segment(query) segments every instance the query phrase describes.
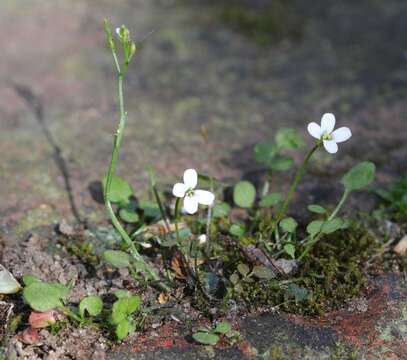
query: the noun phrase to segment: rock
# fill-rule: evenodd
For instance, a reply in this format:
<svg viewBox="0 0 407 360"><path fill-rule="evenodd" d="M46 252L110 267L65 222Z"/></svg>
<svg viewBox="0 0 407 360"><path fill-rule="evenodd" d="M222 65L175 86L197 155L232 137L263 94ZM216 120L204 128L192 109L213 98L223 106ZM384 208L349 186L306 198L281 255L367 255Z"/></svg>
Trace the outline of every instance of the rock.
<svg viewBox="0 0 407 360"><path fill-rule="evenodd" d="M406 253L407 249L407 235L405 235L398 243L394 248L394 252L401 256L402 256Z"/></svg>
<svg viewBox="0 0 407 360"><path fill-rule="evenodd" d="M60 233L66 236L71 236L75 235L75 231L73 227L67 223L65 219L63 219L59 224L58 229Z"/></svg>
<svg viewBox="0 0 407 360"><path fill-rule="evenodd" d="M17 293L21 288L20 284L18 282L14 277L4 266L0 264L0 294L10 294Z"/></svg>

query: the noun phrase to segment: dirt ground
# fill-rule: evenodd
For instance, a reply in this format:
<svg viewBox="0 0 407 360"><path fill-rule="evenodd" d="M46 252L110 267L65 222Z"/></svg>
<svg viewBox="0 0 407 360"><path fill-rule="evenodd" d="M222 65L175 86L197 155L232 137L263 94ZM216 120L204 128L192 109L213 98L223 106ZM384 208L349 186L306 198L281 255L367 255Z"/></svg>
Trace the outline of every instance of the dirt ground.
<svg viewBox="0 0 407 360"><path fill-rule="evenodd" d="M55 227L63 220L71 224L84 222L95 232L108 225L103 205L98 201L97 182L103 177L109 159L117 116L113 71L109 52L105 48L102 20L106 15L113 24L127 24L140 46L126 84L126 97L129 117L119 171L133 185L138 195L144 195L148 187L146 167L153 164L162 187L167 186L189 166L223 179L256 176L262 169L253 162L253 144L271 138L279 127L296 127L305 135L307 122L317 121L327 111L336 113L338 124L352 127L353 137L334 158L322 154L312 171L321 181L307 180L302 188L307 200L317 200L322 196L337 197L336 186L326 181L360 160L374 161L378 168L377 183L385 183L407 171L407 23L407 4L402 0L316 1L311 4L295 0L283 6L281 20L294 17L295 36L273 37L269 43L261 44L219 16L220 5L210 1L142 0L58 0L50 2L43 0L3 0L0 5L0 47L2 52L0 66L0 261L17 276L28 273L63 283L75 281L74 302L88 292L104 293L132 283L128 273L107 281L104 273L91 275L74 257L55 255ZM407 359L407 292L405 280L389 273L371 283L364 297L351 306L317 319L274 313L239 318L231 314L230 319L245 337L237 347L216 349L216 358L238 359L250 356L251 345L261 352L278 345L288 358L328 359L338 348L338 342L358 347L368 359ZM183 326L168 320L144 334L136 334L122 344L113 346L92 329L67 329L60 335L42 334L47 340L40 350L15 344L16 356L29 359L139 359L208 358L208 353L185 339ZM369 197L363 196L351 202L349 209L369 207ZM206 148L199 133L203 125L209 130L210 148ZM280 178L277 182L283 186L287 179Z"/></svg>

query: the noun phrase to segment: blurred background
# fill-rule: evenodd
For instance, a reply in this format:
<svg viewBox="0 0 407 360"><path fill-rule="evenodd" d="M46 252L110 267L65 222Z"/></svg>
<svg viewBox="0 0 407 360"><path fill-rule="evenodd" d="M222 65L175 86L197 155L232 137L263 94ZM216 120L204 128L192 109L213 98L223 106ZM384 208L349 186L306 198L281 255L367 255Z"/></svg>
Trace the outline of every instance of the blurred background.
<svg viewBox="0 0 407 360"><path fill-rule="evenodd" d="M119 173L134 184L137 194L143 194L148 185L145 167L152 164L161 183L180 177L184 168L193 167L221 178L249 176L261 170L253 161L253 147L257 142L270 139L279 127L296 127L311 141L305 130L309 121L319 121L323 112L335 112L339 126L351 126L354 137L333 157L320 153L318 160L324 171L315 174L324 177L338 175L359 160L372 160L379 166L379 181L386 182L407 170L407 21L407 2L402 0L313 0L195 0L2 0L0 4L0 197L0 222L4 229L18 220L19 231L62 217L85 216L93 222L105 217L103 209L95 200L94 188L105 173L110 155L113 134L118 120L115 93L115 81L110 52L106 49L102 21L107 16L114 27L126 23L139 47L126 81L126 99L129 116ZM208 143L202 138L202 126L208 130Z"/></svg>

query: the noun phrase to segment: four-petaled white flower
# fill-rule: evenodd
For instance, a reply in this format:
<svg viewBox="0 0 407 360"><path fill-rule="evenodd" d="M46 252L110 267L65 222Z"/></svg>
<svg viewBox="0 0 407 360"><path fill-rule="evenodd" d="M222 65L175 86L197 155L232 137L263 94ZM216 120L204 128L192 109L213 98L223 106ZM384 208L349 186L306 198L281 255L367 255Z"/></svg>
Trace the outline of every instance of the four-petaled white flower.
<svg viewBox="0 0 407 360"><path fill-rule="evenodd" d="M179 198L184 198L183 207L187 213L192 214L196 213L198 209L198 204L207 205L211 205L215 198L214 194L208 191L195 189L198 179L198 175L195 169L189 169L184 172L183 179L184 183L176 183L173 188L173 195Z"/></svg>
<svg viewBox="0 0 407 360"><path fill-rule="evenodd" d="M331 113L325 113L322 117L321 122L321 126L314 122L308 123L308 131L310 135L317 139L322 140L326 151L332 154L336 153L338 151L338 147L337 143L343 142L349 139L352 135L351 130L347 127L342 127L334 130L336 120L334 115Z"/></svg>

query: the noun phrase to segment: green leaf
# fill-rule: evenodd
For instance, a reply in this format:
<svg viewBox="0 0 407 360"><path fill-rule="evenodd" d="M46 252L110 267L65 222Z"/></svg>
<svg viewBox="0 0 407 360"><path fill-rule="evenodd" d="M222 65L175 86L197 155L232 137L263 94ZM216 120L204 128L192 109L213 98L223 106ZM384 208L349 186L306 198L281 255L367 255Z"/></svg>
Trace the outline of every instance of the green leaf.
<svg viewBox="0 0 407 360"><path fill-rule="evenodd" d="M255 200L256 194L256 190L253 184L248 181L239 181L234 187L233 194L233 198L236 205L243 208L251 208Z"/></svg>
<svg viewBox="0 0 407 360"><path fill-rule="evenodd" d="M289 217L280 221L279 226L286 232L291 233L295 232L296 228L297 228L298 224L294 218L290 217Z"/></svg>
<svg viewBox="0 0 407 360"><path fill-rule="evenodd" d="M260 163L263 163L269 165L271 161L276 154L276 149L275 145L271 142L267 143L260 143L255 146L254 149L255 160Z"/></svg>
<svg viewBox="0 0 407 360"><path fill-rule="evenodd" d="M115 332L118 339L118 340L122 340L127 337L132 330L132 325L129 320L125 319L122 319L117 325Z"/></svg>
<svg viewBox="0 0 407 360"><path fill-rule="evenodd" d="M243 277L244 275L244 277L248 275L250 271L250 268L245 264L242 263L237 266L238 273L239 272Z"/></svg>
<svg viewBox="0 0 407 360"><path fill-rule="evenodd" d="M288 285L287 289L287 293L292 296L297 300L295 301L303 301L308 299L310 294L308 290L306 288L300 287L293 283L292 283Z"/></svg>
<svg viewBox="0 0 407 360"><path fill-rule="evenodd" d="M32 282L29 286L25 287L23 291L23 295L24 299L33 310L41 312L44 312L58 308L63 306L63 302L65 302L69 294L69 289L61 284L54 284L39 282Z"/></svg>
<svg viewBox="0 0 407 360"><path fill-rule="evenodd" d="M232 235L240 238L241 237L245 234L245 228L243 225L239 224L232 224L230 228L229 229L229 233Z"/></svg>
<svg viewBox="0 0 407 360"><path fill-rule="evenodd" d="M307 229L306 229L309 234L313 237L318 234L321 230L322 226L324 222L321 220L315 220L308 224Z"/></svg>
<svg viewBox="0 0 407 360"><path fill-rule="evenodd" d="M104 261L108 264L114 267L118 268L122 268L129 267L130 265L130 256L126 253L122 251L112 250L108 250L103 253L103 255Z"/></svg>
<svg viewBox="0 0 407 360"><path fill-rule="evenodd" d="M27 286L35 282L41 282L36 276L30 275L24 275L22 278L24 285Z"/></svg>
<svg viewBox="0 0 407 360"><path fill-rule="evenodd" d="M134 210L127 208L121 208L119 212L119 215L121 219L125 222L130 223L137 223L139 220L139 215Z"/></svg>
<svg viewBox="0 0 407 360"><path fill-rule="evenodd" d="M292 244L289 243L284 245L284 251L293 259L295 259L295 246Z"/></svg>
<svg viewBox="0 0 407 360"><path fill-rule="evenodd" d="M193 334L193 339L199 343L206 345L216 345L219 341L219 337L218 335L205 332L198 332Z"/></svg>
<svg viewBox="0 0 407 360"><path fill-rule="evenodd" d="M281 201L282 197L283 196L279 193L275 192L264 196L261 200L259 204L260 207L264 208L273 206L277 204Z"/></svg>
<svg viewBox="0 0 407 360"><path fill-rule="evenodd" d="M228 216L231 210L231 209L230 205L224 202L223 202L215 205L213 209L213 217L216 218L222 218Z"/></svg>
<svg viewBox="0 0 407 360"><path fill-rule="evenodd" d="M303 139L296 129L290 128L283 128L278 131L275 137L276 143L279 149L282 150L293 150L302 147L305 143Z"/></svg>
<svg viewBox="0 0 407 360"><path fill-rule="evenodd" d="M112 178L109 198L111 202L118 203L128 203L129 199L133 194L133 190L129 183L120 177L118 176L113 176ZM104 190L106 186L106 177L102 180L103 188Z"/></svg>
<svg viewBox="0 0 407 360"><path fill-rule="evenodd" d="M294 161L291 157L287 156L279 155L281 156L277 156L271 161L270 166L271 169L277 171L285 171L289 169L294 165Z"/></svg>
<svg viewBox="0 0 407 360"><path fill-rule="evenodd" d="M125 297L121 298L114 303L112 309L112 319L113 323L118 324L140 308L141 300L139 296L133 296L131 297Z"/></svg>
<svg viewBox="0 0 407 360"><path fill-rule="evenodd" d="M319 214L324 214L326 213L326 209L319 205L313 204L312 205L308 205L307 209L311 212Z"/></svg>
<svg viewBox="0 0 407 360"><path fill-rule="evenodd" d="M118 289L119 290L115 290L113 293L118 299L126 297L131 297L131 293L130 292L126 290Z"/></svg>
<svg viewBox="0 0 407 360"><path fill-rule="evenodd" d="M91 316L96 316L100 314L103 308L103 302L99 296L91 295L93 296L88 296L81 300L81 301L79 305L79 312L82 317L85 315L85 311Z"/></svg>
<svg viewBox="0 0 407 360"><path fill-rule="evenodd" d="M270 269L264 266L255 266L252 271L252 275L253 275L260 279L271 280L269 279L275 278L275 273Z"/></svg>
<svg viewBox="0 0 407 360"><path fill-rule="evenodd" d="M341 181L347 191L349 192L362 189L370 185L374 178L375 174L375 165L371 162L362 162L355 166L346 174L344 176Z"/></svg>
<svg viewBox="0 0 407 360"><path fill-rule="evenodd" d="M144 216L148 218L157 219L161 217L161 213L159 207L157 203L150 201L140 201L138 205L139 208L143 210L144 214Z"/></svg>
<svg viewBox="0 0 407 360"><path fill-rule="evenodd" d="M218 323L215 328L214 331L215 333L224 334L228 333L232 328L230 323L226 321L221 321L223 322Z"/></svg>
<svg viewBox="0 0 407 360"><path fill-rule="evenodd" d="M335 218L333 219L328 221L323 224L321 230L324 234L330 234L340 229L342 229L341 228L343 224L343 220L339 218Z"/></svg>

